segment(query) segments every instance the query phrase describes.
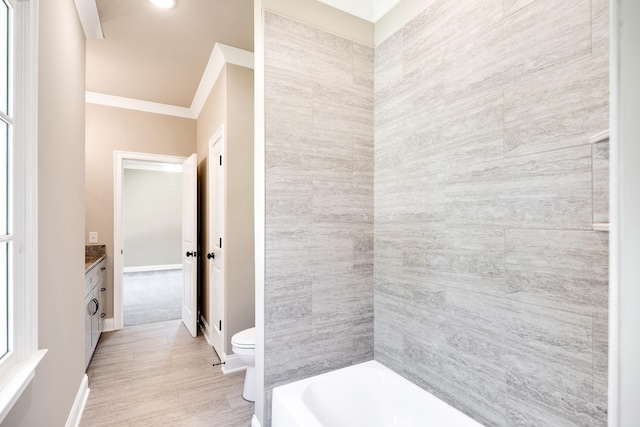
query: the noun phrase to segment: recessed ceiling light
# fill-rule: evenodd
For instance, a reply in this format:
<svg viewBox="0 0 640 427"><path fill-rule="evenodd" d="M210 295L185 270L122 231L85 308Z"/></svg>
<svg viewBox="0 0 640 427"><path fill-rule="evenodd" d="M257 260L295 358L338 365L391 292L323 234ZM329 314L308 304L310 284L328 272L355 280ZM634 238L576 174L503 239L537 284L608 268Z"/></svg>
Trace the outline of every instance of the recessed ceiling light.
<svg viewBox="0 0 640 427"><path fill-rule="evenodd" d="M175 0L149 0L153 5L159 8L168 9L173 8L175 5Z"/></svg>

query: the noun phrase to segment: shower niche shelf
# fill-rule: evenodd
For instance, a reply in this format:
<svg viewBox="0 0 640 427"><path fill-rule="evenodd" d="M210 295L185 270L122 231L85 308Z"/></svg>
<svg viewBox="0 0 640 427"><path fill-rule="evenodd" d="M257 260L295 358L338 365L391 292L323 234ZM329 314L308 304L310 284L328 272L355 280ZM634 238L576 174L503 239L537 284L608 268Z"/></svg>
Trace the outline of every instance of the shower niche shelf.
<svg viewBox="0 0 640 427"><path fill-rule="evenodd" d="M589 138L592 146L592 151L593 203L593 222L592 227L594 231L609 232L609 131L608 129Z"/></svg>

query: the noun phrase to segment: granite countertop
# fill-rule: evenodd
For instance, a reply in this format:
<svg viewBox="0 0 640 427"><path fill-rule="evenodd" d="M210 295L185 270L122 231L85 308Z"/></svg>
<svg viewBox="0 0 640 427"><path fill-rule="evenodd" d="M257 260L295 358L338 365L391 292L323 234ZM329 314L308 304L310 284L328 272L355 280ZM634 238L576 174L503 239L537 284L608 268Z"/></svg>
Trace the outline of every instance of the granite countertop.
<svg viewBox="0 0 640 427"><path fill-rule="evenodd" d="M89 272L93 268L101 261L106 258L106 252L105 245L85 245L85 274Z"/></svg>

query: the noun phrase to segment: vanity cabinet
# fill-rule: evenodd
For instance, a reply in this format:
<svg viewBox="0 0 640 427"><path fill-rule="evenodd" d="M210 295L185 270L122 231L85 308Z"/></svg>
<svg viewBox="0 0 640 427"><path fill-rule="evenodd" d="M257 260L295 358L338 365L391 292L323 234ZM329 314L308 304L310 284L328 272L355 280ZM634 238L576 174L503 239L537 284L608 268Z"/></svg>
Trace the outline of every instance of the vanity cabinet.
<svg viewBox="0 0 640 427"><path fill-rule="evenodd" d="M101 260L87 270L85 274L85 297L84 304L85 326L85 369L86 369L94 352L101 333L103 329L105 315L104 311L105 305L105 295L106 291L105 287L106 267L106 263L104 257Z"/></svg>

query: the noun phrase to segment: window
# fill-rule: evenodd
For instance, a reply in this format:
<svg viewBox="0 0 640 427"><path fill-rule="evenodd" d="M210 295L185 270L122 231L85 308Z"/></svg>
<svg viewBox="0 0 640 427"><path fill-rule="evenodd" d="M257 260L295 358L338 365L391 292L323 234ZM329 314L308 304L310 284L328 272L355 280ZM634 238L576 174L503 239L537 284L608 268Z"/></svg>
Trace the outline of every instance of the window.
<svg viewBox="0 0 640 427"><path fill-rule="evenodd" d="M11 272L9 256L11 252L11 245L13 238L11 232L12 226L9 222L9 217L8 213L12 207L9 189L9 179L10 163L9 152L12 145L13 112L11 95L12 79L10 71L13 65L12 51L10 44L12 29L12 9L6 1L0 1L0 359L5 357L9 353L10 343L9 327L11 323L9 317L9 293L11 282L10 278Z"/></svg>
<svg viewBox="0 0 640 427"><path fill-rule="evenodd" d="M37 0L0 0L0 424L35 374L35 369L46 351L37 349L37 266L37 235L37 18Z"/></svg>

